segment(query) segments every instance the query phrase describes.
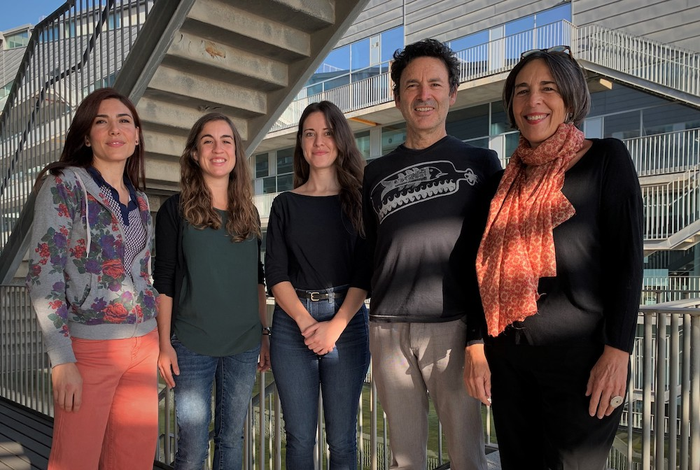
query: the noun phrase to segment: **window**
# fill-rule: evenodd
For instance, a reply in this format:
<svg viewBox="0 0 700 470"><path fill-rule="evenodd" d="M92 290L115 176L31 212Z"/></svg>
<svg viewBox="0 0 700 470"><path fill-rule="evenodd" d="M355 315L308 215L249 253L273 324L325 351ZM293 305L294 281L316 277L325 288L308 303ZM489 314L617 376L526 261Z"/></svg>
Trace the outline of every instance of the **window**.
<svg viewBox="0 0 700 470"><path fill-rule="evenodd" d="M393 126L385 126L382 130L382 154L384 155L392 151L405 141L406 135L406 130L405 123L401 123Z"/></svg>
<svg viewBox="0 0 700 470"><path fill-rule="evenodd" d="M263 179L263 194L277 193L276 186L276 177L274 176L270 176L272 177L267 177Z"/></svg>
<svg viewBox="0 0 700 470"><path fill-rule="evenodd" d="M265 177L269 175L269 169L268 154L266 153L255 156L255 177L260 178Z"/></svg>
<svg viewBox="0 0 700 470"><path fill-rule="evenodd" d="M366 68L370 65L370 42L368 38L367 39L361 40L351 44L351 70L358 70Z"/></svg>
<svg viewBox="0 0 700 470"><path fill-rule="evenodd" d="M288 174L284 175L277 176L277 191L279 192L291 190L293 189L293 174Z"/></svg>
<svg viewBox="0 0 700 470"><path fill-rule="evenodd" d="M317 73L322 73L346 71L350 71L350 46L347 45L342 47L332 50L321 65L317 70Z"/></svg>
<svg viewBox="0 0 700 470"><path fill-rule="evenodd" d="M29 41L29 31L24 31L19 33L5 36L5 39L8 49L23 47L27 46Z"/></svg>
<svg viewBox="0 0 700 470"><path fill-rule="evenodd" d="M276 171L277 175L281 175L287 173L293 173L293 148L280 149L282 150L277 151L277 164Z"/></svg>
<svg viewBox="0 0 700 470"><path fill-rule="evenodd" d="M355 140L358 148L365 159L369 159L371 154L370 143L370 131L362 131L364 132L359 132L355 134Z"/></svg>
<svg viewBox="0 0 700 470"><path fill-rule="evenodd" d="M403 26L401 26L381 33L381 62L387 62L393 59L393 53L398 49L403 49L404 45L404 33Z"/></svg>
<svg viewBox="0 0 700 470"><path fill-rule="evenodd" d="M535 22L537 27L563 20L571 21L571 3L564 3L566 4L549 9L540 12L535 15Z"/></svg>
<svg viewBox="0 0 700 470"><path fill-rule="evenodd" d="M502 102L500 100L495 102L491 103L491 130L490 135L497 135L502 134L508 132L512 130L508 118L507 113Z"/></svg>
<svg viewBox="0 0 700 470"><path fill-rule="evenodd" d="M468 108L452 111L448 114L446 125L447 134L463 140L472 139L482 137L488 137L489 133L489 128L488 124L489 116L489 105L485 104Z"/></svg>
<svg viewBox="0 0 700 470"><path fill-rule="evenodd" d="M605 116L604 121L604 137L612 137L620 139L639 137L640 133L640 111L634 111L632 112L622 113L613 115Z"/></svg>

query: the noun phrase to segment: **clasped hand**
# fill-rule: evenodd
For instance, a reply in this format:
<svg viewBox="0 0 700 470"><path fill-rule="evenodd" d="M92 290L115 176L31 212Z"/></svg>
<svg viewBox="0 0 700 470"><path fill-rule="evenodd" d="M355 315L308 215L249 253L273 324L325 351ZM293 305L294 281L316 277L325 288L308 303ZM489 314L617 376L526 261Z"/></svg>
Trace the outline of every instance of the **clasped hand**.
<svg viewBox="0 0 700 470"><path fill-rule="evenodd" d="M316 322L302 330L302 334L305 344L310 350L319 355L324 355L329 353L335 348L335 343L342 332L342 328L332 320L328 321Z"/></svg>

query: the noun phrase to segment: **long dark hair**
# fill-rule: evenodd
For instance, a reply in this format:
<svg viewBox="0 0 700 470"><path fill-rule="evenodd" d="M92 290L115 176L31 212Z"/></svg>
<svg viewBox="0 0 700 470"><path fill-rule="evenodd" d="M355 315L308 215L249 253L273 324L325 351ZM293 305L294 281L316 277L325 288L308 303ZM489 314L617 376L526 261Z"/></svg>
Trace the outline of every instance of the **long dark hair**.
<svg viewBox="0 0 700 470"><path fill-rule="evenodd" d="M103 101L109 99L117 99L128 108L133 117L134 124L138 129L138 142L133 153L128 159L125 166L124 172L136 189L145 190L144 143L140 119L134 105L129 99L112 88L101 88L91 93L85 97L77 109L70 126L59 161L51 163L40 172L37 178L37 185L47 172L55 176L61 175L64 168L71 166L86 168L92 166L93 156L92 148L86 145L86 139L89 135L95 118Z"/></svg>
<svg viewBox="0 0 700 470"><path fill-rule="evenodd" d="M244 241L252 235L261 236L259 217L252 198L252 181L241 137L230 118L220 113L208 113L198 119L190 130L180 161L181 171L181 191L180 204L183 216L188 223L194 227L219 229L222 222L221 217L213 207L212 195L205 183L201 168L192 153L197 150L198 137L207 123L215 121L225 121L231 129L234 140L236 161L233 170L229 175L227 194L227 219L226 230L234 242Z"/></svg>
<svg viewBox="0 0 700 470"><path fill-rule="evenodd" d="M324 115L326 122L332 133L338 154L334 164L338 181L340 185L340 199L342 209L358 233L364 235L362 219L362 196L361 189L365 162L356 144L355 138L343 113L336 105L329 101L321 101L307 106L303 112L299 122L294 153L294 189L309 181L310 166L304 157L301 143L304 124L309 115L315 112L320 112Z"/></svg>

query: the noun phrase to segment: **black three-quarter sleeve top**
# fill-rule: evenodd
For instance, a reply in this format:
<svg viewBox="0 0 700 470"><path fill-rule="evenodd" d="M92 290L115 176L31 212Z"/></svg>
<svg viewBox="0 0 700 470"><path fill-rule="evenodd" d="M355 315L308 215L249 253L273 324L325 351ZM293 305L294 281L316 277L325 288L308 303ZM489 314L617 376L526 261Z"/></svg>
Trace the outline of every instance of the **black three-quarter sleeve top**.
<svg viewBox="0 0 700 470"><path fill-rule="evenodd" d="M307 290L322 289L347 285L353 287L369 290L371 265L366 261L366 244L363 238L358 235L352 224L342 210L339 196L310 196L287 192L278 195L273 202L269 219L266 244L265 267L268 288L284 281L289 281L294 288Z"/></svg>
<svg viewBox="0 0 700 470"><path fill-rule="evenodd" d="M539 345L581 341L597 341L631 353L635 336L643 273L643 204L638 179L627 149L621 141L614 139L591 139L592 147L566 174L562 192L575 208L575 215L553 230L558 276L540 279L538 290L541 296L538 302L538 313L509 327L502 335L523 335L529 344ZM469 321L468 340L479 339L485 330L483 315L480 321Z"/></svg>

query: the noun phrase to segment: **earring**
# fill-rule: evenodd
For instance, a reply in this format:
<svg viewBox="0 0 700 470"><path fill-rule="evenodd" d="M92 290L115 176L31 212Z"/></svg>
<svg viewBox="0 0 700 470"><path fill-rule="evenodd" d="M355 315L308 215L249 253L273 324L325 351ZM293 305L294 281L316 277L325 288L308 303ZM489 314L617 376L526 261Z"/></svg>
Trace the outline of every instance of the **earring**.
<svg viewBox="0 0 700 470"><path fill-rule="evenodd" d="M90 147L91 145L88 139L85 139L85 145L86 147Z"/></svg>

